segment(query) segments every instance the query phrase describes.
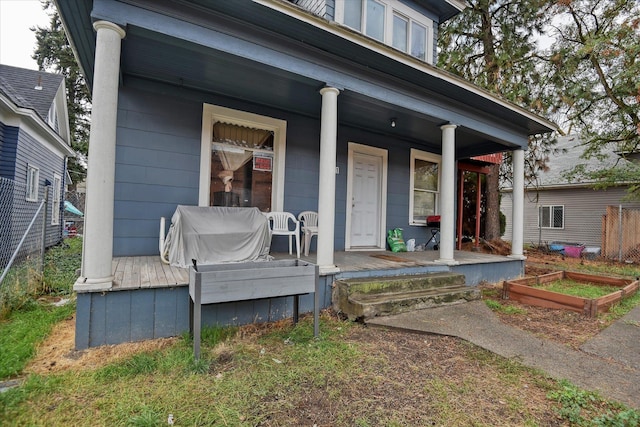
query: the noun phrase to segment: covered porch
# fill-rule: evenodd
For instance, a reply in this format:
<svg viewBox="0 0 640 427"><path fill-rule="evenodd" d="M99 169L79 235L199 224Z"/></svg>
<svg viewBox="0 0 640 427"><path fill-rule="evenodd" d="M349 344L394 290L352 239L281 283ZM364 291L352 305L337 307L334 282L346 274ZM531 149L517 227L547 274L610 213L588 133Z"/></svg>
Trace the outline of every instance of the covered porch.
<svg viewBox="0 0 640 427"><path fill-rule="evenodd" d="M334 279L360 277L371 277L387 275L417 274L431 272L458 271L468 276L467 285L476 285L482 281L495 282L521 275L524 262L511 257L464 251L454 251L455 258L459 263L455 266L446 266L438 263L439 251L428 250L424 251L395 253L388 251L342 251L334 253L334 260L339 271L327 277ZM159 256L134 256L132 257L117 257L113 259L112 268L114 279L113 291L182 286L187 285L189 281L188 269L171 266L162 262ZM296 259L287 253L271 253L275 260ZM317 264L317 254L312 253L300 259ZM485 270L493 270L496 274L486 275Z"/></svg>

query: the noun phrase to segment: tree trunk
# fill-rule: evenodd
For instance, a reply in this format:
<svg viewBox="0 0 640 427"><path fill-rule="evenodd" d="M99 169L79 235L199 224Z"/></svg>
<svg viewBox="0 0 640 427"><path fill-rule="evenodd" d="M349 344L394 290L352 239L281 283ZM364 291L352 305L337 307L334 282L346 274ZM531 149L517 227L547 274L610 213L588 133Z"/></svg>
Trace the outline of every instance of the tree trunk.
<svg viewBox="0 0 640 427"><path fill-rule="evenodd" d="M486 199L485 226L485 234L484 238L489 241L500 238L499 197L499 178L500 164L494 164L490 166L491 171L486 176L486 191L485 189Z"/></svg>

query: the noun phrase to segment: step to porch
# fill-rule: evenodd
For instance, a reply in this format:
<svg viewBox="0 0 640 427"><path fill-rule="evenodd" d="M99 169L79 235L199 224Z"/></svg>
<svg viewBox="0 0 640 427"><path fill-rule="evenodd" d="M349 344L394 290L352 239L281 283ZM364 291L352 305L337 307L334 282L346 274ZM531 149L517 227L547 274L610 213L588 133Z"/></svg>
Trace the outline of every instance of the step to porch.
<svg viewBox="0 0 640 427"><path fill-rule="evenodd" d="M384 316L445 305L454 304L480 299L480 291L475 287L465 286L465 275L447 272L415 275L350 279L343 279L335 282L336 288L335 308L352 320L365 320L378 316Z"/></svg>

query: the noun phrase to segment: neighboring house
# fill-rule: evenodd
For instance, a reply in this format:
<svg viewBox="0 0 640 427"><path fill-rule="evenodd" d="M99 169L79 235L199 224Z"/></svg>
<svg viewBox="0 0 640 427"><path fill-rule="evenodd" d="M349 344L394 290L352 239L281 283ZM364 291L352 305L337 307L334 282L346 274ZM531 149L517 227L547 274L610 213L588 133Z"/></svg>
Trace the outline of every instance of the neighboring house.
<svg viewBox="0 0 640 427"><path fill-rule="evenodd" d="M625 160L612 151L607 154L601 159L586 160L581 157L585 149L578 136L571 135L558 138L557 146L558 154L550 157L547 166L548 170L539 174L534 186L525 189L524 216L524 243L534 245L547 244L554 242L574 243L601 249L603 234L603 217L607 212L607 206L640 209L640 202L623 201L629 185L623 184L602 190L594 190L594 182L581 180L577 182L568 180L567 175L578 164L588 164L588 170L595 170L600 167L608 167ZM507 218L505 235L510 236L512 220L512 205L511 188L506 188L501 199L501 210Z"/></svg>
<svg viewBox="0 0 640 427"><path fill-rule="evenodd" d="M83 268L75 287L78 292L78 322L87 325L77 336L77 347L172 333L158 330L158 323L175 325L187 318L184 286L163 294L153 287L124 292L112 269L114 258L158 255L158 218L171 216L179 204L204 206L226 204L258 207L264 211L319 211L319 236L312 249L317 255L322 285L328 289L340 271L333 256L340 251L386 250L386 230L403 227L405 238L427 241L426 216L441 214L438 265L456 269L455 240L456 161L477 156L514 150L517 175L523 176L524 155L529 135L554 131L554 124L435 67L437 26L462 11L465 2L457 0L286 1L282 0L190 1L112 0L56 0L56 4L93 95L92 125L89 150ZM168 304L164 314L146 304L144 309L108 313L111 307L158 301L177 296L180 302ZM147 310L156 310L145 325L125 336L117 333L115 325L124 330ZM512 264L516 274L523 272L522 247L515 243ZM285 239L273 240L273 251L285 251ZM99 309L105 316L94 322Z"/></svg>
<svg viewBox="0 0 640 427"><path fill-rule="evenodd" d="M70 137L64 78L60 75L9 66L0 64L0 178L4 178L0 209L1 225L0 246L14 250L31 218L44 198L45 184L49 184L49 201L47 217L46 245L50 246L62 240L63 226L63 216L64 180L67 175L66 160L75 154L70 146Z"/></svg>

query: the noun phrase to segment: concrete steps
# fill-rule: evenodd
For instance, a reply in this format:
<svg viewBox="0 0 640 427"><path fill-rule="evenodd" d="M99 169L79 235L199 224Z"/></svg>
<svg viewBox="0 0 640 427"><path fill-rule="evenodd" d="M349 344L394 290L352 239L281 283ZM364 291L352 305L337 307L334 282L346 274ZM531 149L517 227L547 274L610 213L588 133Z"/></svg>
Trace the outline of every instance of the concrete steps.
<svg viewBox="0 0 640 427"><path fill-rule="evenodd" d="M334 304L336 309L346 315L352 320L365 320L378 316L383 316L397 314L409 311L460 303L480 299L480 291L474 287L466 286L464 275L446 272L415 275L345 279L336 281Z"/></svg>

